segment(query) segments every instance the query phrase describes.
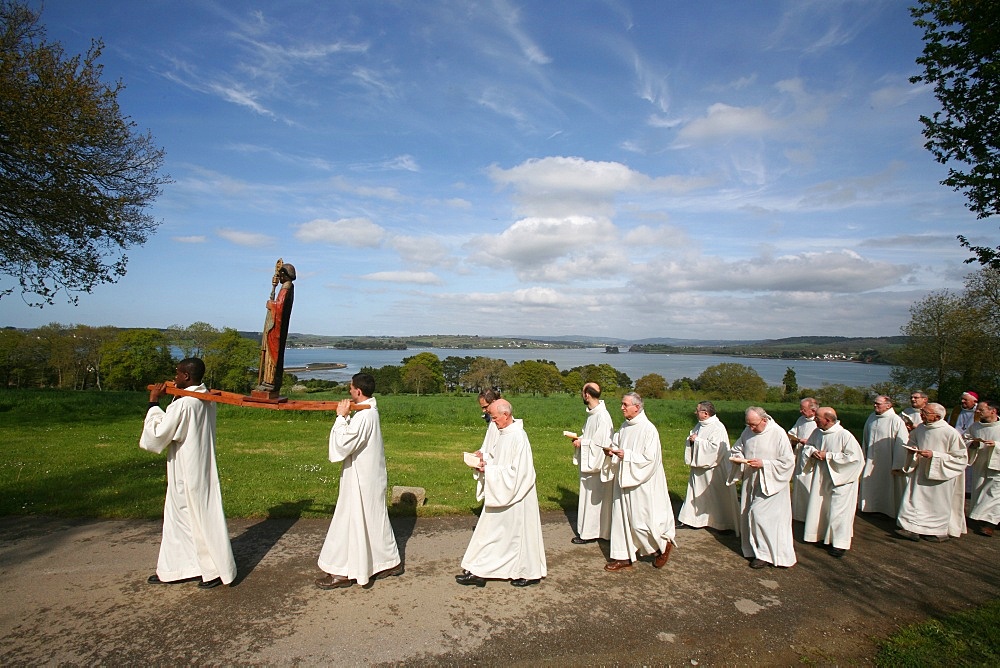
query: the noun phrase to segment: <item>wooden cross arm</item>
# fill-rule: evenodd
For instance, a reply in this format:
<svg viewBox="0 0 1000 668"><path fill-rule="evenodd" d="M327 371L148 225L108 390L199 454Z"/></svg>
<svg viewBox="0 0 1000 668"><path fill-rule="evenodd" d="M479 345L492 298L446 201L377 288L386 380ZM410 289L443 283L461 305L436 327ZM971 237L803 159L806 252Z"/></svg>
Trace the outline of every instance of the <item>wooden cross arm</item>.
<svg viewBox="0 0 1000 668"><path fill-rule="evenodd" d="M253 408L262 408L279 410L335 411L340 403L336 401L298 401L288 400L283 398L275 401L258 399L248 395L214 389L210 389L206 392L194 392L183 389L177 388L173 382L166 382L164 391L171 396L190 396L201 400ZM371 408L369 404L359 404L351 402L350 411L356 411ZM147 390L153 390L156 385L148 385Z"/></svg>

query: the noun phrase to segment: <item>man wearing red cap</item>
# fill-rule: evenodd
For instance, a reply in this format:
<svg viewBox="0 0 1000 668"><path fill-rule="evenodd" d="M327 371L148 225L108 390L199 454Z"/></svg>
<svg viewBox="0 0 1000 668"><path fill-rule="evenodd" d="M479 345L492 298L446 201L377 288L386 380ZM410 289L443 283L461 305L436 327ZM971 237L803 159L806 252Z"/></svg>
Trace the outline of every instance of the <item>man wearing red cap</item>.
<svg viewBox="0 0 1000 668"><path fill-rule="evenodd" d="M971 391L966 391L961 395L960 402L960 406L954 408L949 418L949 423L957 429L960 433L964 434L968 433L969 428L975 420L975 411L978 400L978 393Z"/></svg>

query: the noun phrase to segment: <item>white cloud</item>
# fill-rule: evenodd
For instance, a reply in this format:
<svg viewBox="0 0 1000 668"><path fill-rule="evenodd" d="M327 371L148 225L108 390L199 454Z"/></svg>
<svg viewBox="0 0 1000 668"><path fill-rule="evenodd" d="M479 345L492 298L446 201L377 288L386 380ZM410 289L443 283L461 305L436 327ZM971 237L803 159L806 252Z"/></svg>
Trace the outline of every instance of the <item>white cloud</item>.
<svg viewBox="0 0 1000 668"><path fill-rule="evenodd" d="M760 107L736 107L721 103L715 103L708 108L705 116L695 119L683 127L678 134L678 142L698 142L732 138L758 137L768 135L780 125Z"/></svg>
<svg viewBox="0 0 1000 668"><path fill-rule="evenodd" d="M176 236L172 237L173 240L180 243L191 244L198 244L207 242L207 237L203 235L192 235L190 236Z"/></svg>
<svg viewBox="0 0 1000 668"><path fill-rule="evenodd" d="M386 234L385 229L366 218L343 218L338 220L320 219L315 219L297 226L294 236L297 240L307 243L319 242L356 248L374 248L380 246Z"/></svg>
<svg viewBox="0 0 1000 668"><path fill-rule="evenodd" d="M914 269L909 265L870 260L851 250L809 252L775 257L759 256L742 260L725 260L709 257L689 258L682 262L667 259L651 262L637 271L636 283L645 289L654 290L703 291L736 294L766 292L789 293L823 293L854 294L896 286Z"/></svg>
<svg viewBox="0 0 1000 668"><path fill-rule="evenodd" d="M218 236L240 246L253 247L264 247L273 245L275 242L275 238L266 234L236 230L228 228L221 228L216 231Z"/></svg>
<svg viewBox="0 0 1000 668"><path fill-rule="evenodd" d="M378 282L409 283L427 285L434 285L442 283L441 279L432 272L398 271L384 271L371 273L360 276L361 279Z"/></svg>

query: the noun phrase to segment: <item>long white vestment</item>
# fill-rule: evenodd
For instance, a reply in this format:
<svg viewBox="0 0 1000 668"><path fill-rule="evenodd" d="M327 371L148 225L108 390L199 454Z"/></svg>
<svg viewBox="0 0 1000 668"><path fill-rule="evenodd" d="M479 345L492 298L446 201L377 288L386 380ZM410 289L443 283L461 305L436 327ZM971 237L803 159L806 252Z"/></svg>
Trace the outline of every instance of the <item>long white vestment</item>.
<svg viewBox="0 0 1000 668"><path fill-rule="evenodd" d="M667 549L667 544L676 544L675 538L676 528L663 465L660 438L657 430L643 411L633 418L624 421L615 437L615 447L623 451L623 457L612 456L610 465L614 470L614 488L610 558L618 560L635 560L637 556L654 555Z"/></svg>
<svg viewBox="0 0 1000 668"><path fill-rule="evenodd" d="M970 505L969 519L996 524L1000 521L1000 452L995 445L982 446L969 449L972 467L976 474ZM1000 442L1000 420L990 423L976 422L970 428L970 433L975 438Z"/></svg>
<svg viewBox="0 0 1000 668"><path fill-rule="evenodd" d="M539 579L548 575L535 482L536 478L531 447L521 419L516 419L509 425L499 430L489 460L484 457L485 471L474 473L477 480L477 500L483 501L483 509L461 564L462 568L480 577L500 579Z"/></svg>
<svg viewBox="0 0 1000 668"><path fill-rule="evenodd" d="M757 469L745 464L734 465L730 478L730 485L742 479L741 498L741 534L742 550L745 557L755 557L779 567L789 567L796 563L792 532L791 496L789 483L793 475L795 460L787 435L773 419L768 419L765 430L759 434L746 427L732 449L732 457L763 460L763 468Z"/></svg>
<svg viewBox="0 0 1000 668"><path fill-rule="evenodd" d="M580 448L574 448L573 463L579 467L580 481L577 526L577 531L580 538L588 540L597 538L606 539L610 538L613 485L612 481L602 479L601 471L608 457L603 449L611 444L614 433L613 422L603 400L599 400L598 404L586 410L588 415L580 439Z"/></svg>
<svg viewBox="0 0 1000 668"><path fill-rule="evenodd" d="M865 462L861 447L855 437L837 421L826 430L818 429L814 431L803 448L809 458L806 464L806 470L813 478L810 484L810 497L805 520L803 538L805 542L825 542L838 549L850 549L852 539L858 491L858 480ZM824 460L819 460L812 456L818 450L827 452Z"/></svg>
<svg viewBox="0 0 1000 668"><path fill-rule="evenodd" d="M901 475L893 474L893 470L901 471L906 461L908 452L905 447L909 439L909 433L903 420L893 409L889 408L881 414L874 412L869 416L864 427L862 440L865 462L860 481L860 489L858 495L858 509L863 512L876 512L895 518L897 514L906 479Z"/></svg>
<svg viewBox="0 0 1000 668"><path fill-rule="evenodd" d="M191 397L180 396L174 398L165 411L152 405L147 412L139 445L144 449L158 454L167 448L167 485L162 536L156 571L157 576L164 582L200 577L205 581L221 578L226 585L236 578L236 567L223 508L215 454L216 404ZM193 392L207 392L205 384L184 388Z"/></svg>
<svg viewBox="0 0 1000 668"><path fill-rule="evenodd" d="M691 432L695 437L693 443L690 439L685 439L685 464L691 467L685 501L679 512L678 521L692 527L711 527L718 530L739 530L739 514L736 488L726 484L730 473L730 453L728 432L716 414L700 421Z"/></svg>
<svg viewBox="0 0 1000 668"><path fill-rule="evenodd" d="M806 457L802 452L803 444L797 443L793 448L796 459L792 488L792 512L794 521L804 521L809 498L809 489L808 484L812 477L803 474L803 468L806 463ZM816 428L815 417L807 417L801 414L788 433L799 439L807 440Z"/></svg>
<svg viewBox="0 0 1000 668"><path fill-rule="evenodd" d="M929 459L918 456L910 450L903 470L907 475L903 498L901 502L897 522L901 528L920 535L951 536L957 537L965 533L964 512L964 474L968 459L967 448L959 432L942 419L931 423L922 423L910 433L909 445L921 450L932 450L933 456Z"/></svg>
<svg viewBox="0 0 1000 668"><path fill-rule="evenodd" d="M373 574L392 568L401 562L386 506L387 476L383 441L376 398L369 398L362 402L372 408L358 411L348 418L338 415L331 430L329 441L329 461L342 463L338 497L333 517L318 560L318 567L328 573L356 580L359 585L366 585Z"/></svg>

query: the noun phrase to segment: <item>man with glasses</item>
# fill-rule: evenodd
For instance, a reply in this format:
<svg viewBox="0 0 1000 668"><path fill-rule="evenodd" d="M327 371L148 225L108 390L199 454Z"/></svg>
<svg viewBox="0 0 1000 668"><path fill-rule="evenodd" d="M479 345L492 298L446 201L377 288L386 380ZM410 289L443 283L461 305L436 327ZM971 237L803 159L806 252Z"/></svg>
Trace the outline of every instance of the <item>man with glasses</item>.
<svg viewBox="0 0 1000 668"><path fill-rule="evenodd" d="M897 520L897 536L917 542L922 537L928 541L942 542L965 533L964 508L964 474L968 459L967 447L959 432L949 425L944 419L947 414L945 407L937 403L930 403L921 410L922 423L911 432L907 448L909 452L903 470L907 477Z"/></svg>
<svg viewBox="0 0 1000 668"><path fill-rule="evenodd" d="M892 518L896 517L905 482L902 474L907 452L905 447L909 438L909 432L904 421L895 411L891 399L884 395L879 395L874 401L874 411L868 418L864 426L862 442L865 456L864 468L861 474L858 508L861 512L877 512Z"/></svg>
<svg viewBox="0 0 1000 668"><path fill-rule="evenodd" d="M914 426L921 423L920 412L927 404L929 400L928 395L924 392L919 390L911 393L910 398L910 407L902 410L901 415L908 417Z"/></svg>
<svg viewBox="0 0 1000 668"><path fill-rule="evenodd" d="M741 535L743 555L749 559L750 568L759 569L767 566L790 567L796 563L792 534L790 483L794 469L795 458L787 435L761 407L749 407L745 413L746 427L732 449L732 461L734 465L729 482L733 484L742 479L741 502Z"/></svg>

